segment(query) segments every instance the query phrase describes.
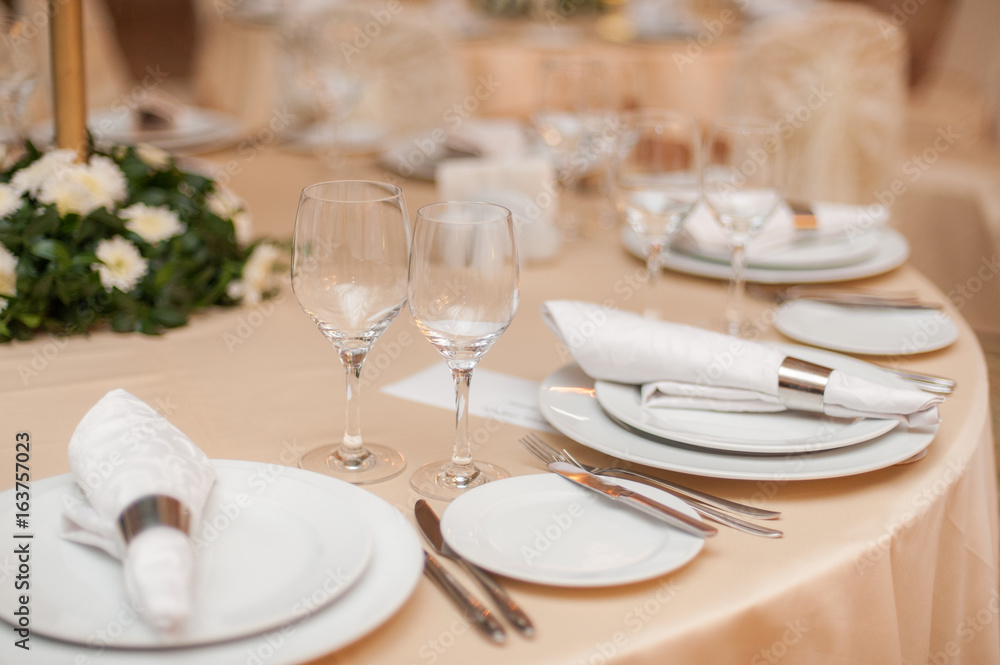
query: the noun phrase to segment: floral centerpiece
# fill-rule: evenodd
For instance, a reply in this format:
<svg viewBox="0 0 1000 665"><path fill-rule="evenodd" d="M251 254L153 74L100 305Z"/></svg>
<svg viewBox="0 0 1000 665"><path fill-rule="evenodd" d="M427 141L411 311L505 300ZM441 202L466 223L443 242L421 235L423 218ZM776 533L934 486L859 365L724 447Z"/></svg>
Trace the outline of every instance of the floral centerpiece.
<svg viewBox="0 0 1000 665"><path fill-rule="evenodd" d="M241 200L208 177L180 169L168 152L149 145L115 146L106 152L92 147L86 163L76 161L75 151L59 150L42 153L29 143L25 155L0 174L0 342L30 338L37 331L65 334L83 333L98 327L152 334L186 324L193 311L217 305L253 304L277 291L274 269L282 250L268 243L250 243L250 220Z"/></svg>

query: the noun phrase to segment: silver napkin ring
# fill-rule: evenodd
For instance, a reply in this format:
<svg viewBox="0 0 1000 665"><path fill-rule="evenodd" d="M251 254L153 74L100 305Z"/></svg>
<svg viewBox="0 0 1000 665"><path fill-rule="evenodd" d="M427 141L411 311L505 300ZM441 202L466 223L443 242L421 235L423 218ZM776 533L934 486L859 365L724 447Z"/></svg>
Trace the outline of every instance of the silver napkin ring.
<svg viewBox="0 0 1000 665"><path fill-rule="evenodd" d="M118 519L118 526L126 544L130 542L146 529L158 526L165 526L175 528L186 534L190 533L191 514L188 508L174 497L163 495L148 495L138 499L128 506L121 514Z"/></svg>
<svg viewBox="0 0 1000 665"><path fill-rule="evenodd" d="M823 413L823 397L832 369L787 355L778 368L778 398L789 409L800 410Z"/></svg>

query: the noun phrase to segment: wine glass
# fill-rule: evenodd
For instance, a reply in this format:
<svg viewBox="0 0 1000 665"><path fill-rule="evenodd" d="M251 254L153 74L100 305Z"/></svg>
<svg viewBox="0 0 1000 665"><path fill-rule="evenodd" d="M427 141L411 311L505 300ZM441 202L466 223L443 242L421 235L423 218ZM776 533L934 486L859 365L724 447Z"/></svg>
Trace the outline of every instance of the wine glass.
<svg viewBox="0 0 1000 665"><path fill-rule="evenodd" d="M602 169L608 157L613 135L614 110L607 94L607 73L603 63L595 60L556 59L543 62L540 73L541 81L538 101L530 118L531 124L553 159L559 181L564 192L573 192L584 174ZM581 215L575 210L565 210L560 217L564 238L569 241L579 238L582 222Z"/></svg>
<svg viewBox="0 0 1000 665"><path fill-rule="evenodd" d="M782 199L784 171L784 148L777 123L765 119L747 118L724 118L712 123L706 143L703 160L702 183L705 202L727 237L731 252L732 272L725 315L727 332L732 335L741 335L742 304L745 287L746 247L767 221Z"/></svg>
<svg viewBox="0 0 1000 665"><path fill-rule="evenodd" d="M315 184L305 188L300 199L294 227L291 270L293 290L302 308L336 349L345 370L347 383L347 403L345 432L340 446L326 446L305 453L298 463L302 468L326 474L357 484L364 484L387 479L400 473L406 463L400 453L387 447L364 443L361 434L360 407L360 382L363 364L372 346L400 312L406 300L406 285L410 235L409 223L402 191L394 185L363 181L334 181Z"/></svg>
<svg viewBox="0 0 1000 665"><path fill-rule="evenodd" d="M698 122L694 117L674 111L647 109L624 112L618 118L618 140L610 171L609 186L617 208L622 213L629 227L640 239L646 260L648 279L645 289L644 314L649 317L658 317L658 288L662 258L700 198L699 172L700 130Z"/></svg>
<svg viewBox="0 0 1000 665"><path fill-rule="evenodd" d="M468 489L510 474L491 463L474 462L469 426L469 390L473 372L479 361L508 327L518 305L518 260L515 247L513 220L510 211L498 205L474 202L447 202L425 206L417 212L409 269L409 306L418 328L444 358L452 374L456 392L456 425L454 447L450 460L425 464L412 475L411 485L418 492L434 499L451 500Z"/></svg>
<svg viewBox="0 0 1000 665"><path fill-rule="evenodd" d="M38 66L35 49L34 36L37 32L37 27L29 25L27 17L19 16L14 12L4 13L0 10L0 117L3 123L3 142L14 155L22 149L25 137L24 119L27 103L36 82Z"/></svg>

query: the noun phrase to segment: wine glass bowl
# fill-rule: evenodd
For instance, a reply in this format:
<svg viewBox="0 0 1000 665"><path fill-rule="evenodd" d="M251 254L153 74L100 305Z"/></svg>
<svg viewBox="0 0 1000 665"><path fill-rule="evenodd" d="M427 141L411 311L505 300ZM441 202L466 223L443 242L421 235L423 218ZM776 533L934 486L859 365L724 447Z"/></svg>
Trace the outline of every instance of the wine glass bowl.
<svg viewBox="0 0 1000 665"><path fill-rule="evenodd" d="M408 297L410 309L417 327L445 360L451 372L456 391L456 425L453 452L450 460L429 463L418 469L411 478L411 486L422 495L443 500L453 499L466 490L492 480L510 476L505 470L486 462L474 462L468 419L470 385L473 372L479 361L505 331L513 318L518 302L518 265L511 212L501 206L475 202L447 202L426 206L418 210L410 258Z"/></svg>
<svg viewBox="0 0 1000 665"><path fill-rule="evenodd" d="M335 348L345 370L347 382L347 408L344 437L339 445L322 447L305 453L299 463L302 468L334 476L356 484L375 482L395 476L403 470L405 463L400 453L390 448L364 443L361 434L360 405L360 381L363 364L372 346L398 315L405 303L410 236L408 219L401 189L393 185L366 181L333 181L309 186L303 190L297 211L293 239L291 272L293 290L303 310Z"/></svg>
<svg viewBox="0 0 1000 665"><path fill-rule="evenodd" d="M34 27L29 25L28 17L12 12L0 17L0 117L3 123L3 143L13 150L15 156L22 147L25 137L24 118L28 101L35 86L38 72L38 60L35 52Z"/></svg>
<svg viewBox="0 0 1000 665"><path fill-rule="evenodd" d="M742 302L745 288L746 246L765 224L782 199L784 175L784 150L777 122L755 118L724 118L713 122L706 142L702 173L703 196L707 206L726 235L730 246L732 271L726 314L726 329L729 334L737 335L741 333Z"/></svg>
<svg viewBox="0 0 1000 665"><path fill-rule="evenodd" d="M618 117L616 150L610 169L609 186L616 206L630 229L641 241L647 265L647 279L644 313L649 316L657 315L659 307L657 290L663 253L667 251L701 196L699 177L700 131L696 118L675 111L647 109L625 112Z"/></svg>

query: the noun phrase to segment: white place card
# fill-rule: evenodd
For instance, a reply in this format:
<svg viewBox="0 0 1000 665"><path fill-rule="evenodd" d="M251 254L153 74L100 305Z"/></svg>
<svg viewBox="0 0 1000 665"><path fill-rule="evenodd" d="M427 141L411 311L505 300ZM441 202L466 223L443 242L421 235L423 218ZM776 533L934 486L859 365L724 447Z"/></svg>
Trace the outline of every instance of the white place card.
<svg viewBox="0 0 1000 665"><path fill-rule="evenodd" d="M483 369L477 369L473 375L469 406L470 414L476 416L547 432L555 431L546 421L539 410L537 396L539 386L537 382ZM406 378L381 388L381 392L404 399L455 411L455 392L450 372L445 364L439 363Z"/></svg>

